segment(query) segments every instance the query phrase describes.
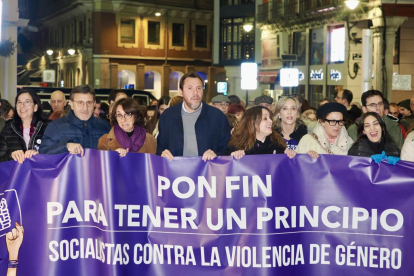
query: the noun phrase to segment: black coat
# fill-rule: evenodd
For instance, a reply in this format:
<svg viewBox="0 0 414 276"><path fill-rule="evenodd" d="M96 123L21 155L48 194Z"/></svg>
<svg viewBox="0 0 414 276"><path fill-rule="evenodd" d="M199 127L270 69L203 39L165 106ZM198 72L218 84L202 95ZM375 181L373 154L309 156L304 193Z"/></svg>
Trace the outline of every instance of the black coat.
<svg viewBox="0 0 414 276"><path fill-rule="evenodd" d="M272 154L284 154L285 148L279 144L272 143L269 136L267 136L263 144L259 139L255 141L253 148L249 149L250 150L245 151L245 155L251 155ZM229 145L226 156L227 155L231 155L232 152L237 151L237 149Z"/></svg>
<svg viewBox="0 0 414 276"><path fill-rule="evenodd" d="M376 153L369 147L367 139L365 139L355 143L352 146L348 151L348 155L354 156L369 157L370 157ZM391 143L385 142L384 149L386 155L389 156L393 156L400 157L400 151L398 147Z"/></svg>
<svg viewBox="0 0 414 276"><path fill-rule="evenodd" d="M213 151L218 155L224 155L227 150L227 145L231 135L231 129L226 117L219 109L210 106L203 102L202 110L195 124L195 128L198 150L198 155L201 156L209 149ZM184 146L184 135L182 113L182 103L169 108L160 116L158 128L159 128L159 134L157 138L157 155L161 155L164 150L168 149L173 156L183 156Z"/></svg>
<svg viewBox="0 0 414 276"><path fill-rule="evenodd" d="M34 150L38 151L40 146L43 135L47 125L47 123L43 121L38 121L35 128L34 132L30 138L29 144L29 148L27 148L23 136L22 132L19 125L13 122L6 124L0 134L0 162L12 160L11 153L17 150L22 150L25 152L28 150Z"/></svg>

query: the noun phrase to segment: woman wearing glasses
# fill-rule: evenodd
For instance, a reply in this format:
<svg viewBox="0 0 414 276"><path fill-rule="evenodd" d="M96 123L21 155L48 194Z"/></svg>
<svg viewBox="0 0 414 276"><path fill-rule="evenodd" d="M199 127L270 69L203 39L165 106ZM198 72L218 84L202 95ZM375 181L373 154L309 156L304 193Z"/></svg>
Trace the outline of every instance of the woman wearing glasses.
<svg viewBox="0 0 414 276"><path fill-rule="evenodd" d="M400 157L400 151L386 130L385 124L381 117L375 112L366 112L361 118L359 122L357 131L358 137L356 141L348 151L348 155L357 156L368 157L385 152L386 156Z"/></svg>
<svg viewBox="0 0 414 276"><path fill-rule="evenodd" d="M144 126L144 116L140 113L138 104L133 98L125 98L115 102L110 117L112 128L109 133L102 136L98 142L98 150L106 150L117 151L122 158L129 152L147 153L156 154L156 142L154 138L151 134L146 133Z"/></svg>
<svg viewBox="0 0 414 276"><path fill-rule="evenodd" d="M15 102L16 112L11 122L4 127L0 135L0 161L5 161L14 160L22 164L26 158L30 158L37 154L41 143L43 134L47 125L44 120L42 107L40 99L35 91L28 89L18 91Z"/></svg>
<svg viewBox="0 0 414 276"><path fill-rule="evenodd" d="M300 105L298 100L293 98L287 97L282 97L277 101L275 108L275 113L274 126L276 131L281 134L287 145L287 148L290 149L295 150L298 144L302 137L308 133L307 128L300 119Z"/></svg>
<svg viewBox="0 0 414 276"><path fill-rule="evenodd" d="M317 124L313 130L313 134L306 134L301 140L296 150L299 153L308 153L313 158L318 158L320 154L324 154L347 155L349 148L353 145L353 140L349 137L345 127L344 126L344 118L347 111L344 105L334 102L327 103L319 107L317 111L318 120Z"/></svg>

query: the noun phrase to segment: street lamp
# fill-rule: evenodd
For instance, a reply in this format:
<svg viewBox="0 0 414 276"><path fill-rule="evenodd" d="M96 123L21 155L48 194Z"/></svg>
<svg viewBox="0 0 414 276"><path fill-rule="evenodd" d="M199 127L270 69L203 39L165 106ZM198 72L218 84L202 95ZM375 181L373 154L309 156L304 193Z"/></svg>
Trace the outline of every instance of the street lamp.
<svg viewBox="0 0 414 276"><path fill-rule="evenodd" d="M52 49L48 49L46 52L49 56L53 55L54 51Z"/></svg>
<svg viewBox="0 0 414 276"><path fill-rule="evenodd" d="M250 32L253 28L253 24L251 23L247 23L243 25L243 29L247 32Z"/></svg>
<svg viewBox="0 0 414 276"><path fill-rule="evenodd" d="M346 0L345 3L350 10L353 10L359 5L360 1L358 0Z"/></svg>
<svg viewBox="0 0 414 276"><path fill-rule="evenodd" d="M70 54L71 56L75 54L76 50L72 48L68 49L69 56Z"/></svg>

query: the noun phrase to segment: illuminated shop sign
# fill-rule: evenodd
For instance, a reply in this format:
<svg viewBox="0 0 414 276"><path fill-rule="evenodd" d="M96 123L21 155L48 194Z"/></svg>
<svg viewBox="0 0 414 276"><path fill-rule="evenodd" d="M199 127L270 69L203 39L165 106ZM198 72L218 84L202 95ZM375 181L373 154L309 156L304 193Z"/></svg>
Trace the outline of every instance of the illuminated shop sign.
<svg viewBox="0 0 414 276"><path fill-rule="evenodd" d="M330 72L330 76L331 80L336 81L338 81L342 79L342 75L340 71L336 70L333 70L333 68Z"/></svg>
<svg viewBox="0 0 414 276"><path fill-rule="evenodd" d="M280 69L280 86L283 87L297 87L299 84L299 70L295 68L284 68Z"/></svg>
<svg viewBox="0 0 414 276"><path fill-rule="evenodd" d="M321 70L311 70L310 75L310 79L314 81L323 80L324 75L323 70L324 69L319 69Z"/></svg>
<svg viewBox="0 0 414 276"><path fill-rule="evenodd" d="M299 71L299 81L303 81L305 77L305 74L301 71Z"/></svg>

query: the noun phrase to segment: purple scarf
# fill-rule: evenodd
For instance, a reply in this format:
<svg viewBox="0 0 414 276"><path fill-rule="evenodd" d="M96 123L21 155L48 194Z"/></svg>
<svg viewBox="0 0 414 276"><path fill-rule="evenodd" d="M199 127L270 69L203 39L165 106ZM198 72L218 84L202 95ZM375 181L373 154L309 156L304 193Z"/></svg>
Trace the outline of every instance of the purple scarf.
<svg viewBox="0 0 414 276"><path fill-rule="evenodd" d="M134 132L133 134L130 138L127 133L120 128L118 124L114 124L114 130L115 136L121 146L125 149L129 149L129 152L137 152L140 150L144 143L146 138L146 133L145 129L141 126L134 126Z"/></svg>

